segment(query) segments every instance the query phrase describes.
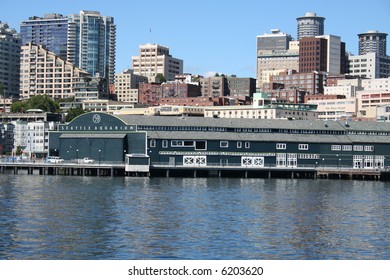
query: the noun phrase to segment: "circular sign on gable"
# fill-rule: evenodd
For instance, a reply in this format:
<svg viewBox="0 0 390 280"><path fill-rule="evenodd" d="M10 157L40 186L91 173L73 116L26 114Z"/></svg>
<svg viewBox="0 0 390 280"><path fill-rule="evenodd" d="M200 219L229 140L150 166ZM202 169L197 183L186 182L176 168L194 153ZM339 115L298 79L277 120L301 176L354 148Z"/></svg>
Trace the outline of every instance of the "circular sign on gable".
<svg viewBox="0 0 390 280"><path fill-rule="evenodd" d="M97 124L98 123L101 121L101 118L99 114L94 114L92 118L93 122Z"/></svg>

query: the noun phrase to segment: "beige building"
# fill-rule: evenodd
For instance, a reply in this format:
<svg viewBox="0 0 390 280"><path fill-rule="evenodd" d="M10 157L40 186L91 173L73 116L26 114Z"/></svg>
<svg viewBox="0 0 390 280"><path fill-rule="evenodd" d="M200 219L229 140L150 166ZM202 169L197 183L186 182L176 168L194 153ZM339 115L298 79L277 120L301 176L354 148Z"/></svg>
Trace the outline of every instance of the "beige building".
<svg viewBox="0 0 390 280"><path fill-rule="evenodd" d="M88 73L76 67L71 63L64 60L55 55L55 54L48 51L41 46L30 43L29 45L22 46L21 53L20 78L20 99L28 99L33 96L38 95L47 95L55 99L61 99L75 96L74 95L73 88L74 83L74 79L89 75Z"/></svg>
<svg viewBox="0 0 390 280"><path fill-rule="evenodd" d="M334 99L312 100L308 100L308 104L317 104L318 119L329 120L339 120L345 118L351 118L356 116L357 108L357 102L356 98L348 98L344 99Z"/></svg>
<svg viewBox="0 0 390 280"><path fill-rule="evenodd" d="M117 100L121 102L138 103L138 84L143 82L146 83L148 82L148 78L144 76L134 74L134 72L132 69L128 69L116 75L115 80L115 91L117 98Z"/></svg>
<svg viewBox="0 0 390 280"><path fill-rule="evenodd" d="M358 103L357 114L358 117L375 118L376 118L376 108L380 106L383 106L390 105L390 91L382 90L383 91L377 90L366 90L362 91L359 91L357 94Z"/></svg>
<svg viewBox="0 0 390 280"><path fill-rule="evenodd" d="M135 74L148 77L150 82L156 82L156 78L157 74L161 74L165 77L167 81L174 81L176 75L180 75L183 74L183 60L172 57L169 52L169 48L161 45L148 43L144 45L140 45L140 56L132 56L132 68Z"/></svg>

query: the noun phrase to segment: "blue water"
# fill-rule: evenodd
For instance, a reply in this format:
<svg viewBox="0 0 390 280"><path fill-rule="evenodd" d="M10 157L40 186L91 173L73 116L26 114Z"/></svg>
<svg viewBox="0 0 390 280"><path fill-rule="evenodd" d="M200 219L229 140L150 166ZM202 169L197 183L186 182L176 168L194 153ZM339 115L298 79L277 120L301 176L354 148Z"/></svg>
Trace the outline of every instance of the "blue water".
<svg viewBox="0 0 390 280"><path fill-rule="evenodd" d="M390 183L368 181L211 178L124 178L22 175L0 175L0 259L208 259L390 259Z"/></svg>

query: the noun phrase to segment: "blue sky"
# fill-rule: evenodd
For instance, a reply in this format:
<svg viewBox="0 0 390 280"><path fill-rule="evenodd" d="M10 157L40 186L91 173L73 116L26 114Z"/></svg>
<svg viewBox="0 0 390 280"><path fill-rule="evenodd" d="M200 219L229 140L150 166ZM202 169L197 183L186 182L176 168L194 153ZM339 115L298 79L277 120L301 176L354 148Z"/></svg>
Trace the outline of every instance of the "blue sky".
<svg viewBox="0 0 390 280"><path fill-rule="evenodd" d="M358 38L356 34L372 30L388 33L388 41L390 41L390 0L355 1L333 0L324 1L310 0L276 0L272 1L250 0L228 0L224 1L210 0L185 1L181 0L159 0L137 1L113 0L0 0L0 21L5 22L20 32L20 22L33 15L40 16L49 13L57 13L65 15L77 13L81 10L90 10L99 11L102 15L113 16L117 27L116 73L131 67L131 57L139 54L139 44L155 43L169 47L171 55L184 61L184 72L203 75L210 72L216 72L230 75L235 74L239 77L256 77L256 37L276 27L296 38L296 18L309 11L316 12L318 16L325 17L325 34L337 35L346 43L347 51L357 55Z"/></svg>

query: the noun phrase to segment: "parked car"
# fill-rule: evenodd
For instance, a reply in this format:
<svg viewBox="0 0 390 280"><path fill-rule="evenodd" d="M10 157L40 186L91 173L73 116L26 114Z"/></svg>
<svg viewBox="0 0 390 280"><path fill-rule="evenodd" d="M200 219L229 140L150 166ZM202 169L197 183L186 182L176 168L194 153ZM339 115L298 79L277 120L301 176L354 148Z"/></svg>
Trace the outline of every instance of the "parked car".
<svg viewBox="0 0 390 280"><path fill-rule="evenodd" d="M83 163L90 163L90 164L94 162L94 160L87 157L86 156L83 160Z"/></svg>
<svg viewBox="0 0 390 280"><path fill-rule="evenodd" d="M64 162L64 159L59 158L61 157L55 156L48 156L46 159L46 163L60 163Z"/></svg>

